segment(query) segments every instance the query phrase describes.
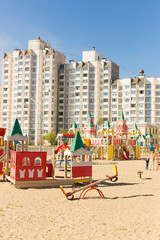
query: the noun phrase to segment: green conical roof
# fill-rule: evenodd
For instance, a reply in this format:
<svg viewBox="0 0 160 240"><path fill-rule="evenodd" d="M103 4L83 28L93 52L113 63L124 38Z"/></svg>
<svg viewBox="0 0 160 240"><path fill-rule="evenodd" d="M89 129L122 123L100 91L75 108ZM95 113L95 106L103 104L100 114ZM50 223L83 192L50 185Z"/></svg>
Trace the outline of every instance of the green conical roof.
<svg viewBox="0 0 160 240"><path fill-rule="evenodd" d="M124 114L122 109L120 116L120 120L124 120Z"/></svg>
<svg viewBox="0 0 160 240"><path fill-rule="evenodd" d="M82 140L79 132L76 132L72 145L70 149L71 152L75 152L73 151L80 149L81 148L85 148L85 147Z"/></svg>
<svg viewBox="0 0 160 240"><path fill-rule="evenodd" d="M77 124L74 122L73 121L72 129L77 129Z"/></svg>
<svg viewBox="0 0 160 240"><path fill-rule="evenodd" d="M10 137L14 135L19 134L23 136L20 126L18 119L17 120L17 117L15 121L12 129L9 136Z"/></svg>
<svg viewBox="0 0 160 240"><path fill-rule="evenodd" d="M145 138L153 138L152 134L147 134L146 133Z"/></svg>
<svg viewBox="0 0 160 240"><path fill-rule="evenodd" d="M89 111L88 115L88 119L91 119L91 113Z"/></svg>
<svg viewBox="0 0 160 240"><path fill-rule="evenodd" d="M90 121L87 123L87 127L94 127L94 123L91 121Z"/></svg>
<svg viewBox="0 0 160 240"><path fill-rule="evenodd" d="M104 126L106 128L110 128L110 124L108 120L107 120Z"/></svg>
<svg viewBox="0 0 160 240"><path fill-rule="evenodd" d="M143 135L138 135L136 139L136 141L140 138L144 137L142 138L145 139L145 136Z"/></svg>
<svg viewBox="0 0 160 240"><path fill-rule="evenodd" d="M132 128L134 130L138 130L137 124L135 123Z"/></svg>

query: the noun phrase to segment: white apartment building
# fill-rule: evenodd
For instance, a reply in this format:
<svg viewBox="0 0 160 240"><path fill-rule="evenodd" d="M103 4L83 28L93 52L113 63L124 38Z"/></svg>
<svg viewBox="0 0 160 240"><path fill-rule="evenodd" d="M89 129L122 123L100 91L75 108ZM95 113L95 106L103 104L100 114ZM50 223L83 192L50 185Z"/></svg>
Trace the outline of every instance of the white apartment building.
<svg viewBox="0 0 160 240"><path fill-rule="evenodd" d="M145 72L141 69L139 77L135 78L118 79L113 82L111 88L111 122L115 123L119 118L121 110L123 109L124 115L126 120L128 124L133 123L147 123L160 126L160 78L150 77L146 77L142 74Z"/></svg>
<svg viewBox="0 0 160 240"><path fill-rule="evenodd" d="M73 60L70 60L69 64L61 65L59 71L59 109L58 129L69 129L75 121L79 129L82 131L88 115L88 112L90 112L95 124L96 124L100 117L104 118L104 120L110 120L111 103L110 101L111 89L111 85L113 81L119 78L119 66L112 61L108 61L99 53L94 48L90 51L83 51L82 62L77 62Z"/></svg>
<svg viewBox="0 0 160 240"><path fill-rule="evenodd" d="M65 64L66 60L65 56L52 48L50 44L41 40L40 37L35 40L29 40L28 46L28 50L23 50L17 49L11 53L4 53L2 63L1 106L1 127L7 128L7 135L8 135L16 117L19 120L23 133L29 137L29 143L39 145L41 134L53 131L57 132L62 129L68 130L75 121L79 129L82 131L89 112L90 112L95 124L96 124L101 117L104 121L109 120L111 124L116 125L116 121L119 119L121 110L123 109L125 118L128 124L147 124L160 126L160 78L150 77L145 77L142 70L138 78L131 78L119 79L119 66L113 62L109 61L93 48L91 51L83 51L81 63L70 59L69 64Z"/></svg>
<svg viewBox="0 0 160 240"><path fill-rule="evenodd" d="M65 64L66 57L59 52L53 49L49 43L42 41L39 36L37 40L29 40L28 45L28 50L15 49L12 53L4 53L2 63L2 104L1 108L2 116L2 122L1 126L7 128L7 135L8 135L16 117L19 120L23 133L29 137L29 142L37 145L39 143L41 134L46 132L57 131L57 109L58 75L59 64Z"/></svg>

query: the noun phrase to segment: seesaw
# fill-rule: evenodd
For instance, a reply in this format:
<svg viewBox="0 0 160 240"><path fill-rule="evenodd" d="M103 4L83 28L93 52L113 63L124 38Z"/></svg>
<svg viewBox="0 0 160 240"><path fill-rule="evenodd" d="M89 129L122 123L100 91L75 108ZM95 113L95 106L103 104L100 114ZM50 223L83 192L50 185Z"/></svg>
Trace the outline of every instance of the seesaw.
<svg viewBox="0 0 160 240"><path fill-rule="evenodd" d="M109 180L113 182L116 182L118 179L118 175L117 166L115 165L113 165L114 174L116 175L110 176L106 175L107 178L100 180L97 181L89 184L76 190L74 187L72 190L72 192L70 192L66 193L63 187L61 185L60 187L63 193L68 200L73 200L74 198L74 194L78 192L82 191L79 197L79 199L84 199L85 196L87 192L89 192L91 190L97 190L100 196L100 197L105 198L104 193L103 195L102 191L95 187L94 186L101 183L106 181Z"/></svg>

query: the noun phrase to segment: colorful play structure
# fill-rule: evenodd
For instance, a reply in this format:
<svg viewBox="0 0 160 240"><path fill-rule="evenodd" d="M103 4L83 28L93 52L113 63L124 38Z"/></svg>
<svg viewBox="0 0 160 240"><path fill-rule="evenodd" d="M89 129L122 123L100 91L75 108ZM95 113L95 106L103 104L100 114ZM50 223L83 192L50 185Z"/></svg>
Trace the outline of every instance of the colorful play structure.
<svg viewBox="0 0 160 240"><path fill-rule="evenodd" d="M60 146L54 151L53 158L54 168L55 170L53 174L53 177L57 177L57 174L60 174L60 171L63 170L62 174L63 174L64 178L68 178L68 174L73 179L75 179L74 182L91 182L92 180L92 152L86 149L82 140L79 132L77 131L70 149L69 148L68 146L64 145L64 144ZM57 158L57 154L61 149L65 150L61 156L60 160L58 159ZM61 167L63 168L59 170L56 166L57 161L59 161L58 167L59 165L60 169ZM62 159L62 155L63 157L65 159ZM61 164L64 163L64 165ZM62 175L61 176L58 177L62 177Z"/></svg>
<svg viewBox="0 0 160 240"><path fill-rule="evenodd" d="M143 157L141 156L149 156L151 147L149 142L152 137L149 133L144 137L140 132L135 123L132 129L128 130L125 118L122 110L120 118L117 122L115 131L108 121L104 124L101 130L97 132L90 114L84 128L84 137L83 142L77 127L76 123L74 123L68 134L62 134L58 136L58 142L60 145L53 152L53 157L48 162L46 152L38 152L28 151L28 138L23 135L18 120L16 119L12 129L8 137L5 136L5 129L1 128L0 131L0 143L1 147L0 152L0 177L12 183L17 187L23 188L34 187L56 187L62 185L73 185L78 182L83 183L87 182L92 183L92 157L110 160L117 160L138 159ZM68 146L63 142L66 138L70 139L70 146Z"/></svg>
<svg viewBox="0 0 160 240"><path fill-rule="evenodd" d="M128 129L124 115L122 110L120 116L120 120L117 121L115 131L108 121L105 123L101 130L99 130L96 135L96 130L94 126L93 120L89 112L88 119L85 125L84 132L84 142L87 147L93 152L93 159L97 158L101 159L112 160L120 160L135 159L146 158L150 154L151 146L152 135L148 134L145 136L141 135L141 133L135 123L132 129Z"/></svg>
<svg viewBox="0 0 160 240"><path fill-rule="evenodd" d="M28 151L28 140L26 136L23 136L18 120L16 119L13 127L7 140L5 140L4 134L0 137L3 137L3 149L0 150L0 176L3 176L3 179L8 181L15 185L15 187L19 188L38 187L58 187L61 185L73 185L77 182L92 182L92 153L86 149L83 143L80 135L78 131L76 133L72 144L70 148L64 145L53 151L53 157L52 161L47 161L47 156L46 152L38 152ZM58 160L63 160L61 163L61 175L57 175L56 170L56 156L61 149L65 149L64 158ZM68 164L70 165L68 171Z"/></svg>

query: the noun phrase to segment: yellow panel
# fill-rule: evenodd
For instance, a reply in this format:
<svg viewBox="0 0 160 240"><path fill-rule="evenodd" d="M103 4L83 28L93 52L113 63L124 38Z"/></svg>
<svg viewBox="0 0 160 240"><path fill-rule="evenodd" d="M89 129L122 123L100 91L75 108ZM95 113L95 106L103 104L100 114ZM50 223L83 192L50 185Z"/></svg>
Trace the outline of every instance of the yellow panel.
<svg viewBox="0 0 160 240"><path fill-rule="evenodd" d="M140 158L140 146L138 145L136 145L136 158Z"/></svg>
<svg viewBox="0 0 160 240"><path fill-rule="evenodd" d="M89 182L91 180L89 179L77 179L79 180L74 180L74 183L76 183L83 182L81 183L85 182Z"/></svg>
<svg viewBox="0 0 160 240"><path fill-rule="evenodd" d="M108 160L113 159L113 145L108 145L108 152L107 150L108 156Z"/></svg>
<svg viewBox="0 0 160 240"><path fill-rule="evenodd" d="M90 145L90 139L84 139L84 143L88 148Z"/></svg>
<svg viewBox="0 0 160 240"><path fill-rule="evenodd" d="M100 158L102 154L102 147L99 147L98 152L98 158Z"/></svg>
<svg viewBox="0 0 160 240"><path fill-rule="evenodd" d="M113 166L114 175L117 175L118 171L117 173L117 167L118 166L114 165Z"/></svg>

